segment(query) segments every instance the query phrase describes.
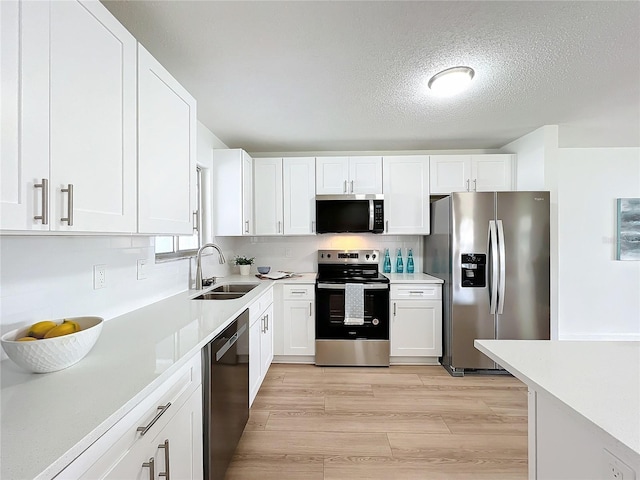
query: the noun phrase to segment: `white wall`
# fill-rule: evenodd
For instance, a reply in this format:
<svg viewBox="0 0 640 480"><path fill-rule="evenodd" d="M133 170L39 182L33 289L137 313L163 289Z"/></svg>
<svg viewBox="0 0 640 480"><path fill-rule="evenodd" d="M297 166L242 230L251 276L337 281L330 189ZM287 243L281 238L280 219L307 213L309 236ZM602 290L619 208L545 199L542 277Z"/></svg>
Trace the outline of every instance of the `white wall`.
<svg viewBox="0 0 640 480"><path fill-rule="evenodd" d="M622 197L640 197L640 148L560 148L558 160L559 249L559 339L631 339L640 340L640 261L615 261L616 241L616 199Z"/></svg>

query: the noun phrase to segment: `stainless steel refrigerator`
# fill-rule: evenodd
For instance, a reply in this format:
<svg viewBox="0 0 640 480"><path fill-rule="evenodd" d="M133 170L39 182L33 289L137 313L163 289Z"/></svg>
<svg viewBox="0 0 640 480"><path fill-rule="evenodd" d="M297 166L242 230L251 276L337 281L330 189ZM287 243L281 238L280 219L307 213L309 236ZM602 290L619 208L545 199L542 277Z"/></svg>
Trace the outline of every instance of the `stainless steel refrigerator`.
<svg viewBox="0 0 640 480"><path fill-rule="evenodd" d="M473 347L474 339L549 339L550 331L550 193L542 191L516 192L470 192L456 193L431 203L431 234L424 239L424 271L444 280L443 291L443 350L442 365L453 375L463 375L467 370L479 371L499 369L498 365Z"/></svg>

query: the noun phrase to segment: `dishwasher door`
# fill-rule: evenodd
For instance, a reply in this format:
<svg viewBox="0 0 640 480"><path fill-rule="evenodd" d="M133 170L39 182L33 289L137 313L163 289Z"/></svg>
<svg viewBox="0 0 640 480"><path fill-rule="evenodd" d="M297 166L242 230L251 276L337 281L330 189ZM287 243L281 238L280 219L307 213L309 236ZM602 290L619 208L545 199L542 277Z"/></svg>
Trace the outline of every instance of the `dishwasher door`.
<svg viewBox="0 0 640 480"><path fill-rule="evenodd" d="M223 480L249 417L249 311L245 310L226 329L202 349L203 365L204 479L209 480Z"/></svg>

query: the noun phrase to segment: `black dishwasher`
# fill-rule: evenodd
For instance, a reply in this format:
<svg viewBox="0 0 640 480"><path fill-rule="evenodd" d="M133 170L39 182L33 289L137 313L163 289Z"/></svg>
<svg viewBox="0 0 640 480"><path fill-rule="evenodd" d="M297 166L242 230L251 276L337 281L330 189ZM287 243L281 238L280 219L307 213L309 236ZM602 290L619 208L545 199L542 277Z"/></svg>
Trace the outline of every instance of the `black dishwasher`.
<svg viewBox="0 0 640 480"><path fill-rule="evenodd" d="M209 480L223 480L249 417L249 310L245 310L221 333L202 349L203 381L203 413L204 479Z"/></svg>

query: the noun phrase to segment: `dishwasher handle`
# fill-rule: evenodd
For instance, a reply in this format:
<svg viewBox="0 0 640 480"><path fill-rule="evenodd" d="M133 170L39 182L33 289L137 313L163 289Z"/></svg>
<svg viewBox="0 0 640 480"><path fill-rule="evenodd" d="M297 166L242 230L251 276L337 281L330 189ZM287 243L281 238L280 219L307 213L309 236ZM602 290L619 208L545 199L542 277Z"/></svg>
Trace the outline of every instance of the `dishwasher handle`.
<svg viewBox="0 0 640 480"><path fill-rule="evenodd" d="M247 327L245 323L240 329L229 338L221 348L217 351L215 355L216 361L220 361L220 360L227 352L237 341L239 336L243 334Z"/></svg>

